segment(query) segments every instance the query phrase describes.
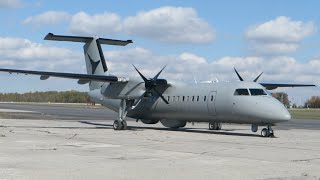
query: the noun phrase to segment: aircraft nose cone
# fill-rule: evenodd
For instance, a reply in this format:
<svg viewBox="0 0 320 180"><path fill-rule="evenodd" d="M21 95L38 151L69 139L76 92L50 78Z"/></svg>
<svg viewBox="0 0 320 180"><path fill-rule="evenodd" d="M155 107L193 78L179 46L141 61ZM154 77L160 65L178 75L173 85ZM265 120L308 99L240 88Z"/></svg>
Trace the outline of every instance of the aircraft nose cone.
<svg viewBox="0 0 320 180"><path fill-rule="evenodd" d="M286 110L286 111L282 113L282 114L279 118L280 121L288 121L292 118L291 117L290 113Z"/></svg>
<svg viewBox="0 0 320 180"><path fill-rule="evenodd" d="M283 107L280 107L276 110L274 110L274 114L272 115L271 116L274 121L281 122L285 122L290 120L291 119L291 115L290 114L286 108L282 106Z"/></svg>

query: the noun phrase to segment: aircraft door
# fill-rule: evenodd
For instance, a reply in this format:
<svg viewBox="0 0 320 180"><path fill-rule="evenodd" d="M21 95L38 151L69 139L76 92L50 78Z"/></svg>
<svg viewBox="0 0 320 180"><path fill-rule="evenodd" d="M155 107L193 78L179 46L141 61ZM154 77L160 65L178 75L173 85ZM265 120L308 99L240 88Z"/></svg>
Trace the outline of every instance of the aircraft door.
<svg viewBox="0 0 320 180"><path fill-rule="evenodd" d="M215 105L216 97L217 92L215 91L211 91L209 94L207 101L207 106L209 115L216 116L216 109Z"/></svg>

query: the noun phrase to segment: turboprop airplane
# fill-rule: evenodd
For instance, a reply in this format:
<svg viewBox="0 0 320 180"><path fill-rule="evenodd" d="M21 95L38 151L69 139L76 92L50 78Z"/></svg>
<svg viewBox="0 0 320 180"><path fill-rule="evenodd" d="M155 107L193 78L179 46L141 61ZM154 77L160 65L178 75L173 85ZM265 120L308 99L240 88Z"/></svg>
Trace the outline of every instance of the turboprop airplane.
<svg viewBox="0 0 320 180"><path fill-rule="evenodd" d="M123 77L107 74L108 68L102 51L101 44L124 46L133 42L130 40L118 40L101 38L55 35L49 32L44 39L49 40L79 42L84 43L84 51L87 74L81 74L57 72L37 71L10 69L0 69L3 72L27 74L40 75L40 80L45 80L52 76L55 77L77 79L79 84L85 84L89 83L89 90L88 94L93 101L119 113L113 124L114 130L122 130L127 129L126 117L130 117L138 120L146 124L155 124L160 121L163 126L170 128L180 128L185 126L187 122L209 122L209 130L221 130L221 123L251 124L251 129L254 133L258 131L258 126L267 126L261 130L262 137L271 137L274 133L271 127L277 123L286 122L292 118L284 105L267 93L267 89L270 90L280 87L293 87L316 86L311 84L290 84L256 83L262 73L252 82L244 81L238 72L234 69L240 80L239 82L224 82L188 84L176 84L159 77L165 67L160 70L153 78L147 78L134 66L133 66L142 79L135 78Z"/></svg>

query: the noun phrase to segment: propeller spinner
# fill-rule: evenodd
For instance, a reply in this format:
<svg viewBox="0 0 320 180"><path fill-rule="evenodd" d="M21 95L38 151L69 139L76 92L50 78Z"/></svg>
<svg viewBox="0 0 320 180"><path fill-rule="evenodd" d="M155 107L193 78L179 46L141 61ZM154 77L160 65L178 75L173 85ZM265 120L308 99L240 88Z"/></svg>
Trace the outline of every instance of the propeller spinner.
<svg viewBox="0 0 320 180"><path fill-rule="evenodd" d="M135 69L139 74L144 81L146 90L138 100L137 102L138 102L144 97L146 93L151 92L153 90L166 104L170 104L169 103L163 96L156 88L159 85L167 85L167 81L164 79L158 79L158 78L161 73L165 68L166 66L163 67L160 72L159 72L152 78L147 79L134 65L133 66Z"/></svg>

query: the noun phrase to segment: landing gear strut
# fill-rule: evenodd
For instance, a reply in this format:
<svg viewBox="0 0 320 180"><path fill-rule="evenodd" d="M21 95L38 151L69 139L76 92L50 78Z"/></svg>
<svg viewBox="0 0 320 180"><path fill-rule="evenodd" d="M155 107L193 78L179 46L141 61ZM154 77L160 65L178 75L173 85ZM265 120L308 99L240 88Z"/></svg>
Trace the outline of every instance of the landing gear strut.
<svg viewBox="0 0 320 180"><path fill-rule="evenodd" d="M127 100L123 99L121 99L118 115L118 120L115 120L113 124L114 131L115 130L126 130L127 128L127 124L125 120L125 118L127 114L127 112L128 108L127 103L128 105Z"/></svg>
<svg viewBox="0 0 320 180"><path fill-rule="evenodd" d="M221 130L222 126L220 122L209 122L209 130Z"/></svg>
<svg viewBox="0 0 320 180"><path fill-rule="evenodd" d="M268 125L267 128L263 128L261 132L261 136L266 137L274 137L274 132L270 125Z"/></svg>

